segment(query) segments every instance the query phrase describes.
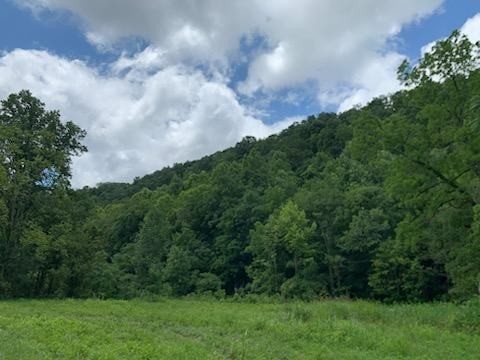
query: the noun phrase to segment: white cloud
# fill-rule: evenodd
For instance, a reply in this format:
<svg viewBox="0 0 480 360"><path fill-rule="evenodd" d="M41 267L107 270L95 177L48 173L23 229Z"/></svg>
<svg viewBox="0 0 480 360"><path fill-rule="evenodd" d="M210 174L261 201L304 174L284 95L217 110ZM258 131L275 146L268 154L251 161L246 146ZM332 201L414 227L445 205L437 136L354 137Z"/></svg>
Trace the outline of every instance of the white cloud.
<svg viewBox="0 0 480 360"><path fill-rule="evenodd" d="M421 47L420 52L421 57L422 57L427 53L431 52L433 49L438 40L436 40L431 42Z"/></svg>
<svg viewBox="0 0 480 360"><path fill-rule="evenodd" d="M250 65L247 78L238 89L249 95L257 90L275 90L296 85L310 79L315 79L331 86L350 79L358 69L362 69L384 49L386 42L400 31L402 26L430 13L441 5L442 0L358 0L234 0L230 1L218 0L189 1L167 0L100 0L96 1L74 0L16 0L39 11L44 8L69 10L84 20L89 39L103 45L114 43L123 37L134 36L143 37L165 51L165 57L171 62L217 62L225 64L228 58L238 50L241 38L256 34L265 37L268 47L258 54Z"/></svg>
<svg viewBox="0 0 480 360"><path fill-rule="evenodd" d="M224 61L225 55L235 50L240 39L251 26L257 16L255 12L249 12L248 1L228 1L214 0L192 1L164 0L100 0L96 1L74 0L15 0L18 4L28 7L41 16L42 10L65 10L77 15L84 23L87 39L101 47L108 47L125 38L132 37L141 37L151 42L157 47L168 50L166 54L171 62L186 61L198 62L209 61Z"/></svg>
<svg viewBox="0 0 480 360"><path fill-rule="evenodd" d="M113 63L104 65L107 72L101 72L80 61L66 59L41 51L17 50L0 56L0 96L27 87L52 108L59 108L65 116L87 129L90 152L74 162L75 185L94 184L100 181L128 180L173 163L196 158L231 145L246 135L261 137L282 129L297 118L292 118L267 126L254 115L266 110L261 107L249 109L239 103L235 91L248 96L254 105L275 97L277 89L287 90L285 102L292 104L300 102L296 96L297 85L313 87L322 103L335 104L341 110L366 102L375 96L395 91L398 87L395 71L401 56L388 44L405 25L430 14L440 7L444 0L231 0L135 0L15 0L18 4L31 8L41 20L44 10L69 12L79 19L86 38L100 48L122 50L123 40L141 37L151 45L137 54L124 53ZM232 66L247 59L247 74L235 89L229 88ZM241 43L248 44L250 50L244 53Z"/></svg>
<svg viewBox="0 0 480 360"><path fill-rule="evenodd" d="M467 20L463 26L462 25L461 31L471 40L469 41L475 42L480 41L480 12L473 17Z"/></svg>
<svg viewBox="0 0 480 360"><path fill-rule="evenodd" d="M468 19L459 30L468 37L471 42L475 42L480 41L480 12L474 16ZM422 47L420 52L422 56L431 51L435 45L439 40L446 40L445 36L444 38L440 39L430 42Z"/></svg>
<svg viewBox="0 0 480 360"><path fill-rule="evenodd" d="M74 161L74 186L92 185L106 181L130 181L135 176L141 175L174 163L194 159L232 145L246 135L264 137L289 125L292 120L268 126L248 114L238 102L235 93L223 83L207 79L202 73L180 66L158 67L160 55L150 48L132 58L123 57L111 66L111 71L104 76L83 62L61 58L42 51L15 50L0 57L0 97L4 98L9 93L28 88L51 108L60 109L64 119L72 120L88 131L86 143L90 151Z"/></svg>
<svg viewBox="0 0 480 360"><path fill-rule="evenodd" d="M404 56L393 52L372 60L362 69L355 74L352 80L354 88L346 93L339 106L338 110L341 112L349 109L357 105L366 105L372 98L393 93L400 89L401 85L397 79L397 75L396 70L403 60Z"/></svg>
<svg viewBox="0 0 480 360"><path fill-rule="evenodd" d="M379 56L371 59L363 69L358 69L352 78L347 87L343 88L334 87L330 90L320 91L319 98L321 102L339 104L338 111L345 111L357 105L364 105L373 98L382 95L388 95L402 88L396 77L396 70L405 56L394 52L390 52L383 56ZM472 42L480 41L480 12L474 16L468 19L460 29ZM421 57L432 50L438 40L435 40L423 46L420 50Z"/></svg>
<svg viewBox="0 0 480 360"><path fill-rule="evenodd" d="M276 1L266 1L263 7L265 13L270 15L273 20L265 24L262 29L272 44L272 49L257 57L250 66L249 76L239 89L248 94L260 89L278 89L298 84L311 79L316 80L322 89L335 87L340 83L348 82L371 61L376 61L377 57L384 52L388 41L398 33L402 26L430 13L440 5L441 1L402 1L390 0L380 1L374 0L352 1L340 0L322 1L281 2L285 6L278 6Z"/></svg>

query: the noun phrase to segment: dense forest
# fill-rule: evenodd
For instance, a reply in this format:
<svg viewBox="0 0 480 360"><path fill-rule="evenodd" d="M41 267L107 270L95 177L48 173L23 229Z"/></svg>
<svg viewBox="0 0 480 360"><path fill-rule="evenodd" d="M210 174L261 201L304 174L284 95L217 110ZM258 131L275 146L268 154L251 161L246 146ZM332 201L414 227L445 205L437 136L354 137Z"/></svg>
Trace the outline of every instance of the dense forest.
<svg viewBox="0 0 480 360"><path fill-rule="evenodd" d="M58 112L45 110L45 106L28 91L12 94L0 106L0 297L79 297L128 298L153 294L180 296L190 294L243 295L252 293L309 299L322 296L380 299L386 301L420 301L466 299L479 292L480 279L480 95L479 44L473 44L457 31L448 38L439 42L414 65L404 62L397 72L406 89L342 113L321 113L261 141L249 136L231 148L196 161L176 165L135 180L132 184L107 183L74 191L69 185L71 158L87 150L81 143L86 134L72 122L62 122Z"/></svg>

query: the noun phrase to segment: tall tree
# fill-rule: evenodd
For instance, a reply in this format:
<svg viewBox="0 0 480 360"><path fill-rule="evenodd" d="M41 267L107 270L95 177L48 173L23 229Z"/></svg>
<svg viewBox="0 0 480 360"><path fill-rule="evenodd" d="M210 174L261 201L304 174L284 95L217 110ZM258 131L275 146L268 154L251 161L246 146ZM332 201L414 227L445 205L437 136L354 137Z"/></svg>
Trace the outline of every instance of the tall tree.
<svg viewBox="0 0 480 360"><path fill-rule="evenodd" d="M293 201L289 201L270 217L265 224L257 223L251 234L251 242L249 249L253 256L253 261L248 270L253 280L253 286L254 290L271 294L281 292L288 296L299 296L306 295L305 291L314 292L310 269L314 264L314 253L311 242L316 227L315 223L309 223L304 212Z"/></svg>
<svg viewBox="0 0 480 360"><path fill-rule="evenodd" d="M16 94L12 94L5 100L1 102L0 113L0 155L3 178L3 185L0 190L0 194L5 204L7 216L1 236L0 273L2 277L8 281L15 271L19 253L20 240L29 222L34 221L30 216L34 210L36 201L44 201L40 198L46 194L50 194L57 190L63 190L69 188L70 168L72 157L86 151L86 147L80 144L86 133L72 122L61 122L59 111L49 111L45 109L45 105L28 91L23 90ZM27 235L31 237L31 230Z"/></svg>

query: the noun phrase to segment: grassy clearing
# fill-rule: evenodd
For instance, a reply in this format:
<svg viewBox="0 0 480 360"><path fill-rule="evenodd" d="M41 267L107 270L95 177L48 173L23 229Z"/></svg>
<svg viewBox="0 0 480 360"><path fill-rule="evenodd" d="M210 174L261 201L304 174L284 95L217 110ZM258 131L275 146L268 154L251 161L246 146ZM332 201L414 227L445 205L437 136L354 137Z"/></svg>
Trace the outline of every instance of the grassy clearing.
<svg viewBox="0 0 480 360"><path fill-rule="evenodd" d="M202 300L121 301L77 300L55 301L38 301L22 300L0 302L0 359L238 359L400 359L404 358L433 359L478 359L480 355L480 308L477 303L470 306L461 306L450 304L416 305L399 305L389 306L366 302L330 301L311 303L292 303L284 304L219 302Z"/></svg>

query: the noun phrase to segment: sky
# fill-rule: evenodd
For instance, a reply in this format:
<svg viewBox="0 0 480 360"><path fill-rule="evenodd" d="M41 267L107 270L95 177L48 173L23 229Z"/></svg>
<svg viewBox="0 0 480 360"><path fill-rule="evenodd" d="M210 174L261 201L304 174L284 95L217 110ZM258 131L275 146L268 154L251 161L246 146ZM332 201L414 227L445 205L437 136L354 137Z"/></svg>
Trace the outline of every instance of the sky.
<svg viewBox="0 0 480 360"><path fill-rule="evenodd" d="M0 0L0 99L22 89L29 89L51 109L59 109L64 120L71 120L87 131L85 143L90 151L73 160L73 187L92 186L102 182L125 182L175 163L196 159L233 145L247 135L263 138L311 115L326 111L339 112L367 103L376 96L387 95L400 89L395 70L405 57L413 62L418 61L425 46L446 37L455 29L460 29L473 41L480 41L480 0L135 0Z"/></svg>

